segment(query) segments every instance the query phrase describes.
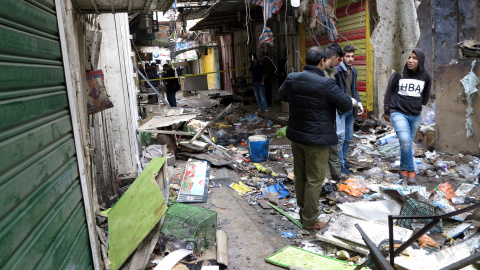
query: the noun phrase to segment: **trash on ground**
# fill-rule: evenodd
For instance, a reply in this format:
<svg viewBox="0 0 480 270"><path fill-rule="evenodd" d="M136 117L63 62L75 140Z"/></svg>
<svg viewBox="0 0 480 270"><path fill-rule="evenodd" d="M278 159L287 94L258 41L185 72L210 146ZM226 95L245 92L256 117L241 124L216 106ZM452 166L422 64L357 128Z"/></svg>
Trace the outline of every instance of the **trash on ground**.
<svg viewBox="0 0 480 270"><path fill-rule="evenodd" d="M217 212L211 210L193 206L186 204L175 204L169 208L162 226L161 231L163 234L175 237L175 242L185 244L179 248L185 248L194 251L195 255L200 256L202 253L215 244L216 240L217 226Z"/></svg>
<svg viewBox="0 0 480 270"><path fill-rule="evenodd" d="M207 161L203 160L189 159L186 164L184 175L178 195L177 202L206 202L208 193L209 182L210 166Z"/></svg>
<svg viewBox="0 0 480 270"><path fill-rule="evenodd" d="M337 270L354 269L358 266L355 264L342 261L325 256L296 247L292 246L287 246L274 254L264 259L271 264L287 268L292 269L292 267L297 267L305 269L322 269ZM367 269L363 267L362 269Z"/></svg>
<svg viewBox="0 0 480 270"><path fill-rule="evenodd" d="M108 213L108 223L110 236L109 241L108 256L111 263L111 269L119 269L136 248L157 224L168 209L160 188L165 183L160 183L163 179L159 173L167 158L154 157L138 177Z"/></svg>

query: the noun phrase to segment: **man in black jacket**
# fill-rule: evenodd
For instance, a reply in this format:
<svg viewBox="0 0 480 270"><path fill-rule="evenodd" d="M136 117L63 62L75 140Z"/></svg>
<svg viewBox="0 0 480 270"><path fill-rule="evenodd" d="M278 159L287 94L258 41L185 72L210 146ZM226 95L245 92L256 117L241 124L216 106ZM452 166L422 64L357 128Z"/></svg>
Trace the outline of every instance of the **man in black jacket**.
<svg viewBox="0 0 480 270"><path fill-rule="evenodd" d="M315 46L309 49L306 55L306 65L303 72L298 72L289 74L279 90L280 100L289 102L289 121L286 135L291 141L294 158L295 190L297 199L297 203L300 208L300 218L305 229L320 229L325 225L318 221L318 204L323 182L325 175L325 169L329 156L329 146L338 143L335 126L336 110L343 112L350 111L352 107L352 100L339 88L334 80L325 77L324 70L326 66L326 52L320 47Z"/></svg>
<svg viewBox="0 0 480 270"><path fill-rule="evenodd" d="M163 80L163 84L165 85L166 89L167 96L167 100L171 107L176 107L176 99L175 95L178 88L178 79L172 77L176 77L175 74L175 70L174 70L167 64L163 64L164 73L162 77L167 78L172 78Z"/></svg>

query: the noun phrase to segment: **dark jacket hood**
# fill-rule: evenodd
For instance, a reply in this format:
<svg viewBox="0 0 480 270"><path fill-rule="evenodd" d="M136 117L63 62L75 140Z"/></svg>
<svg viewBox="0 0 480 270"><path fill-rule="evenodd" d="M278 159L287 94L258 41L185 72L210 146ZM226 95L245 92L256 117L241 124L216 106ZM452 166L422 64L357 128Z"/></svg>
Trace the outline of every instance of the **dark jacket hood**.
<svg viewBox="0 0 480 270"><path fill-rule="evenodd" d="M418 72L419 74L425 71L424 65L425 61L425 55L424 51L420 48L416 48L411 52L414 52L416 55L418 60L419 68ZM403 72L416 73L408 69L408 67L407 63L405 63L404 70L405 71Z"/></svg>

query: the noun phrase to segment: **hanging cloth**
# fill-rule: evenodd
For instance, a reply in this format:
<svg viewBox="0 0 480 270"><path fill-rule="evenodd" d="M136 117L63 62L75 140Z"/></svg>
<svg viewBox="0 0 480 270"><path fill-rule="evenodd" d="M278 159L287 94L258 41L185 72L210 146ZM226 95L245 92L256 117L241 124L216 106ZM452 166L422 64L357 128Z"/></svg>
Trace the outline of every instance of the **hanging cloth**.
<svg viewBox="0 0 480 270"><path fill-rule="evenodd" d="M328 39L332 41L338 39L338 35L335 22L333 18L335 17L334 10L335 12L335 0L318 0L317 9L316 7L317 15L316 17L318 30L318 35L321 36L326 34Z"/></svg>
<svg viewBox="0 0 480 270"><path fill-rule="evenodd" d="M473 71L476 64L476 60L474 60L471 65L472 66L470 71L465 77L460 80L463 86L461 93L460 91L460 96L462 99L467 101L468 107L467 106L466 122L465 126L467 131L466 137L468 138L473 136L474 134L472 123L472 117L473 111L472 102L476 95L478 91L476 87L480 82L480 81Z"/></svg>
<svg viewBox="0 0 480 270"><path fill-rule="evenodd" d="M249 0L250 2L249 3L257 5L262 6L263 9L264 25L262 33L259 38L259 47L264 43L266 43L272 46L273 46L273 34L270 29L266 26L267 22L268 19L274 14L278 13L283 3L282 0Z"/></svg>

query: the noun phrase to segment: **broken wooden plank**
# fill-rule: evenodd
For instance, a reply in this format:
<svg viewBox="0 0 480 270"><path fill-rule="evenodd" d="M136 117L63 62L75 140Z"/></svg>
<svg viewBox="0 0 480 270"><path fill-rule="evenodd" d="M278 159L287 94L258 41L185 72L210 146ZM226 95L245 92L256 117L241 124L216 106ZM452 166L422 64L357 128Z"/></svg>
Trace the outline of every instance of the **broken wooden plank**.
<svg viewBox="0 0 480 270"><path fill-rule="evenodd" d="M194 114L185 114L185 115L163 116L155 116L147 122L141 126L140 125L139 129L144 130L155 130L159 127L167 127L181 122L188 121L196 117L198 115Z"/></svg>
<svg viewBox="0 0 480 270"><path fill-rule="evenodd" d="M217 115L204 127L198 132L195 135L190 141L190 143L191 143L197 139L198 137L202 135L205 130L206 129L214 124L225 114L238 107L239 103L238 104L234 103L232 103L228 106L221 112Z"/></svg>
<svg viewBox="0 0 480 270"><path fill-rule="evenodd" d="M184 152L180 152L176 155L180 157L182 156L191 157L197 159L205 160L216 166L227 166L231 165L233 161L231 160L221 159L223 158L219 156L211 153L196 153Z"/></svg>
<svg viewBox="0 0 480 270"><path fill-rule="evenodd" d="M108 221L110 236L108 255L111 262L111 269L115 270L119 268L135 250L138 246L159 222L167 210L167 206L163 196L161 187L165 184L160 182L164 180L163 173L160 171L165 163L166 158L162 158L154 157L143 171L121 198L108 213Z"/></svg>
<svg viewBox="0 0 480 270"><path fill-rule="evenodd" d="M153 133L164 134L184 135L191 135L191 133L189 132L180 131L176 130L159 130L143 129L139 129L141 128L137 129L137 132Z"/></svg>

